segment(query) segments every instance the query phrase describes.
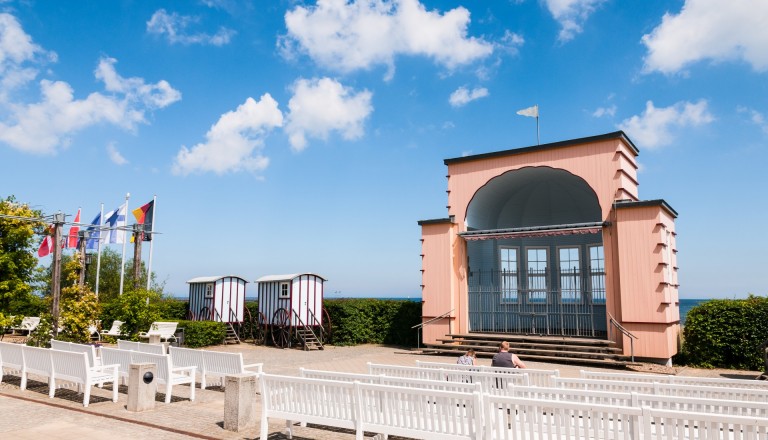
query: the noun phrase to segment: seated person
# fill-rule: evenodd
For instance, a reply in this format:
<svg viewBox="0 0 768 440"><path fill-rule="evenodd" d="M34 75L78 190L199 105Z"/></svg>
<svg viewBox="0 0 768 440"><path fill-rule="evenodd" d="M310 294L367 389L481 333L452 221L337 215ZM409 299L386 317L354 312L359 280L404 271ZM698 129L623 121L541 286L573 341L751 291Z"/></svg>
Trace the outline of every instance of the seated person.
<svg viewBox="0 0 768 440"><path fill-rule="evenodd" d="M466 365L474 365L475 363L476 352L472 349L469 349L466 354L459 357L457 361L457 364Z"/></svg>
<svg viewBox="0 0 768 440"><path fill-rule="evenodd" d="M509 344L506 340L500 344L499 352L494 355L492 361L491 366L497 367L520 368L526 368L526 365L514 354L509 351Z"/></svg>

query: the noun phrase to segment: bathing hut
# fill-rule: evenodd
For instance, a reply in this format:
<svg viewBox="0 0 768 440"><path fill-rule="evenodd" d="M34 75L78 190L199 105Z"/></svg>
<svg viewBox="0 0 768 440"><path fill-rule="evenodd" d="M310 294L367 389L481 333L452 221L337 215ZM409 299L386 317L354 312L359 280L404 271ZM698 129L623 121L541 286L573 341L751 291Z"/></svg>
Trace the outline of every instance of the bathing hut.
<svg viewBox="0 0 768 440"><path fill-rule="evenodd" d="M235 322L243 322L244 306L247 281L241 277L232 275L219 276L199 277L189 280L189 311L192 320L206 320L230 323Z"/></svg>
<svg viewBox="0 0 768 440"><path fill-rule="evenodd" d="M311 273L295 273L293 274L264 276L255 281L258 283L258 305L260 320L263 320L276 346L289 347L294 336L299 336L306 346L307 342L301 333L306 329L314 329L315 334L322 342L324 331L319 330L324 326L331 325L323 308L323 286L325 279L321 276Z"/></svg>

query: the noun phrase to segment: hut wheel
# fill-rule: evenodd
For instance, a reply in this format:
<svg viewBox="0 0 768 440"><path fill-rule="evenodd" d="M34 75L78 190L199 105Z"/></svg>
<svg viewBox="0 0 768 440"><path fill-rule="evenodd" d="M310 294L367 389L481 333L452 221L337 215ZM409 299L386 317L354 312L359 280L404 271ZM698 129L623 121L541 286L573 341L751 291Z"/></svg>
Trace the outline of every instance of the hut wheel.
<svg viewBox="0 0 768 440"><path fill-rule="evenodd" d="M323 331L322 334L322 338L321 343L326 344L330 343L332 339L331 340L332 334L332 324L329 313L326 308L322 308L322 319L323 317L322 326Z"/></svg>
<svg viewBox="0 0 768 440"><path fill-rule="evenodd" d="M259 345L266 343L267 327L267 321L265 315L261 312L257 312L254 322L253 334L254 340L254 344Z"/></svg>
<svg viewBox="0 0 768 440"><path fill-rule="evenodd" d="M282 348L286 348L290 346L291 340L291 327L290 316L287 310L280 308L273 314L272 323L272 339L275 346Z"/></svg>

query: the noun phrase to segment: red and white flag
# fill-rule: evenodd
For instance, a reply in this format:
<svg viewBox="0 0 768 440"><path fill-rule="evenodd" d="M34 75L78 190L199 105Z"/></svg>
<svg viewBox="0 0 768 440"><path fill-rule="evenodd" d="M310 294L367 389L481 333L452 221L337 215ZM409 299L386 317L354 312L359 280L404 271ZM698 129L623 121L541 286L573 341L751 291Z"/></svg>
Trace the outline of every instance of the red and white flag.
<svg viewBox="0 0 768 440"><path fill-rule="evenodd" d="M49 225L46 231L46 235L45 235L41 244L38 250L38 256L42 258L50 254L53 250L53 241L54 225Z"/></svg>
<svg viewBox="0 0 768 440"><path fill-rule="evenodd" d="M78 244L78 239L79 225L74 225L69 229L68 238L66 245L67 248L76 248ZM81 212L81 208L78 209L76 216L73 223L80 223Z"/></svg>

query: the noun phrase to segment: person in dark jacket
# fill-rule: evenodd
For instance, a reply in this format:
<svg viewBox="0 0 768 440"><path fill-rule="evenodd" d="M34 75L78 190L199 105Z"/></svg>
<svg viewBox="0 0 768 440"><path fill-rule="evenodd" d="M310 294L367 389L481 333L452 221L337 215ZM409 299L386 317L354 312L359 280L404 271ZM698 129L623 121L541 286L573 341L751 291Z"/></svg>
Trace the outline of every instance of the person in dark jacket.
<svg viewBox="0 0 768 440"><path fill-rule="evenodd" d="M526 368L526 365L514 354L509 351L509 344L506 340L500 344L499 352L495 354L492 360L491 366L497 367L520 368Z"/></svg>

